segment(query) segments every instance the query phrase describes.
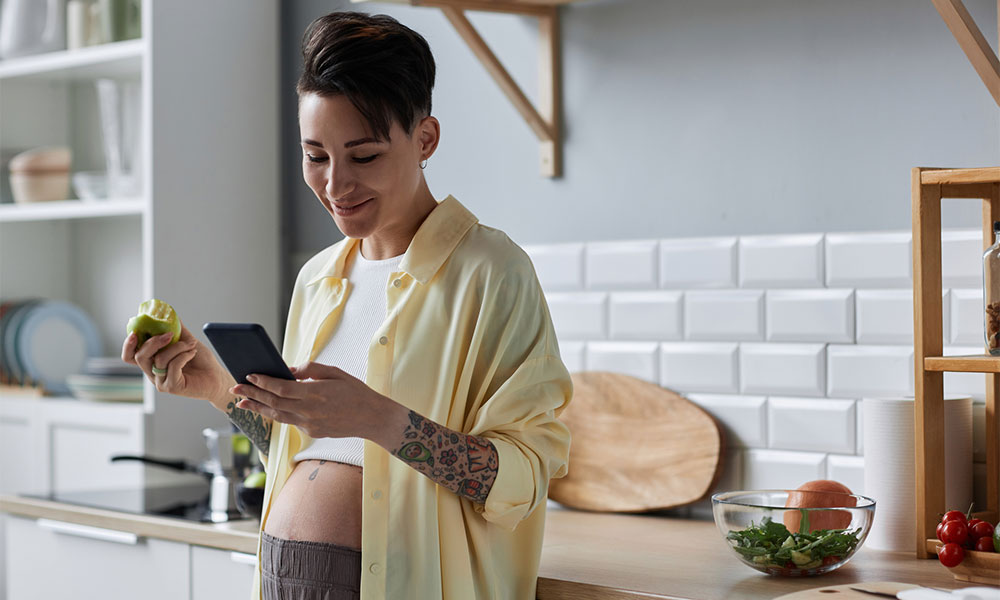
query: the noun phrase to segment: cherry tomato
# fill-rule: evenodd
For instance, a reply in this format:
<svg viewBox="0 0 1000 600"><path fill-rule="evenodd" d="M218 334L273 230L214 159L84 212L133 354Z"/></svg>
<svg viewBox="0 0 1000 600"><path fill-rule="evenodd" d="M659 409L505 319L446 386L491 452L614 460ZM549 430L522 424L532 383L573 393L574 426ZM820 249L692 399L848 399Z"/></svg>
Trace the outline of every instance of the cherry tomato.
<svg viewBox="0 0 1000 600"><path fill-rule="evenodd" d="M936 536L939 540L943 542L942 534L941 532L944 524L943 522L936 525Z"/></svg>
<svg viewBox="0 0 1000 600"><path fill-rule="evenodd" d="M837 556L827 556L822 559L822 566L828 566L838 562L842 559Z"/></svg>
<svg viewBox="0 0 1000 600"><path fill-rule="evenodd" d="M979 537L976 541L974 550L982 552L994 552L994 547L992 537Z"/></svg>
<svg viewBox="0 0 1000 600"><path fill-rule="evenodd" d="M942 518L941 522L944 523L953 520L958 520L966 524L966 515L960 511L956 510L952 510L945 513Z"/></svg>
<svg viewBox="0 0 1000 600"><path fill-rule="evenodd" d="M970 536L975 539L986 537L992 537L994 532L994 527L989 522L981 521L970 527Z"/></svg>
<svg viewBox="0 0 1000 600"><path fill-rule="evenodd" d="M938 557L941 564L947 567L954 567L961 563L965 555L965 551L958 544L952 543L947 543L938 551Z"/></svg>
<svg viewBox="0 0 1000 600"><path fill-rule="evenodd" d="M959 545L963 544L968 539L968 529L965 521L952 520L944 523L941 532L941 540L946 544L953 543Z"/></svg>

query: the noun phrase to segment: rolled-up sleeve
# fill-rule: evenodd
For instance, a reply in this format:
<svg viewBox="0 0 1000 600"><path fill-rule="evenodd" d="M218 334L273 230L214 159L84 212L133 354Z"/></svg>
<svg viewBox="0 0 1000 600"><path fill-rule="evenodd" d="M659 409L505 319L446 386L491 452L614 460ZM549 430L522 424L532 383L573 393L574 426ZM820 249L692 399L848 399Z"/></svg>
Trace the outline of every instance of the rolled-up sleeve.
<svg viewBox="0 0 1000 600"><path fill-rule="evenodd" d="M527 360L521 364L480 409L475 430L469 433L489 439L498 452L498 473L484 505L475 505L475 509L488 521L511 531L539 505L547 500L549 479L562 477L567 473L570 443L570 431L557 417L572 398L572 381L559 356L547 355Z"/></svg>

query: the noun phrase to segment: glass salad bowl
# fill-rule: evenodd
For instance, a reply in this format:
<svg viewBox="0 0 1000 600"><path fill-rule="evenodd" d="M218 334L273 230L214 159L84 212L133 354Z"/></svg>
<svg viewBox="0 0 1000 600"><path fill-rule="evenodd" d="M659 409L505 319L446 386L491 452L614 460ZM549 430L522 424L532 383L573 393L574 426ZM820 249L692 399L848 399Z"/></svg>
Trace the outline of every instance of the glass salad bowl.
<svg viewBox="0 0 1000 600"><path fill-rule="evenodd" d="M794 577L819 575L835 570L847 562L863 543L871 528L875 509L875 501L865 496L836 492L784 490L761 490L757 491L733 491L712 495L712 504L715 523L738 559L749 567L771 575Z"/></svg>

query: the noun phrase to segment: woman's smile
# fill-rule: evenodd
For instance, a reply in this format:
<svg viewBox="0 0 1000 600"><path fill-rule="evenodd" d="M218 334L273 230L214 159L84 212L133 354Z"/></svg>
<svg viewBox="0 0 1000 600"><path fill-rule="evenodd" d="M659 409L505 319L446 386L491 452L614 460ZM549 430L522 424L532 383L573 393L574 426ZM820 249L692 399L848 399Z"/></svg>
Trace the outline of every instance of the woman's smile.
<svg viewBox="0 0 1000 600"><path fill-rule="evenodd" d="M352 216L363 210L366 207L370 205L373 198L369 198L369 199L348 207L342 207L334 203L332 205L334 211L337 216L346 217Z"/></svg>

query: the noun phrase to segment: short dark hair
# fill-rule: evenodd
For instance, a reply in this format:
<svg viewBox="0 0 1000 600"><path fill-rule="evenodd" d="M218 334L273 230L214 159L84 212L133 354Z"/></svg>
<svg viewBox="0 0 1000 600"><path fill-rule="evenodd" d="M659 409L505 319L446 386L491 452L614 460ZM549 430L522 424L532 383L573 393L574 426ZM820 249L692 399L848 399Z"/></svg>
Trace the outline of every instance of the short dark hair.
<svg viewBox="0 0 1000 600"><path fill-rule="evenodd" d="M304 70L296 86L298 94L315 93L321 96L344 95L358 110L366 120L376 138L388 141L393 119L410 135L419 119L430 115L432 90L435 76L435 64L429 45L422 36L389 16L352 12L335 12L315 19L306 29L302 42Z"/></svg>

